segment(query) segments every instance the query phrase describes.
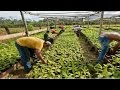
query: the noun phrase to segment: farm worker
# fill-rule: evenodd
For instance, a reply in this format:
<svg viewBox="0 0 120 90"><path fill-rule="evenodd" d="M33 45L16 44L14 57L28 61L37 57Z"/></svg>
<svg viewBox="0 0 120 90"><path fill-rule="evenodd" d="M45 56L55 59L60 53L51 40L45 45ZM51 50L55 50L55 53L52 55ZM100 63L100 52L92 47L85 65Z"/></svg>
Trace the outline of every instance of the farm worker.
<svg viewBox="0 0 120 90"><path fill-rule="evenodd" d="M75 26L74 24L72 29L75 33L76 32L76 28L75 30L76 24Z"/></svg>
<svg viewBox="0 0 120 90"><path fill-rule="evenodd" d="M76 33L79 38L80 34L80 33L82 29L80 25L77 25L76 30L77 28L77 32Z"/></svg>
<svg viewBox="0 0 120 90"><path fill-rule="evenodd" d="M57 33L55 29L51 29L51 33L54 34L58 34L58 31Z"/></svg>
<svg viewBox="0 0 120 90"><path fill-rule="evenodd" d="M21 61L24 67L24 69L27 73L28 72L30 71L32 67L30 61L30 57L34 55L29 55L34 53L33 52L32 50L34 50L34 52L36 55L38 59L40 59L43 64L46 64L47 62L46 63L42 56L41 51L43 47L45 48L46 46L46 48L50 46L51 44L49 41L45 42L45 41L36 37L20 37L22 38L18 38L15 43L16 46L19 52L20 58L21 56Z"/></svg>
<svg viewBox="0 0 120 90"><path fill-rule="evenodd" d="M55 26L50 26L50 29L53 29L54 27Z"/></svg>
<svg viewBox="0 0 120 90"><path fill-rule="evenodd" d="M50 30L52 34L58 34L54 28L55 27L50 27Z"/></svg>
<svg viewBox="0 0 120 90"><path fill-rule="evenodd" d="M82 29L80 25L75 25L74 27L74 31L77 35L79 38L80 34L80 33Z"/></svg>
<svg viewBox="0 0 120 90"><path fill-rule="evenodd" d="M101 34L100 34L98 39L101 45L101 52L99 54L97 61L97 63L100 63L105 57L105 56L109 50L109 44L113 41L117 41L118 42L115 46L110 49L110 53L113 54L117 51L115 50L118 50L120 43L120 34L116 32L101 32Z"/></svg>
<svg viewBox="0 0 120 90"><path fill-rule="evenodd" d="M60 29L64 29L64 26L62 25L59 26Z"/></svg>
<svg viewBox="0 0 120 90"><path fill-rule="evenodd" d="M49 31L45 31L47 32L44 34L44 40L46 41L50 41L52 44L54 40L51 36L50 38L48 34L49 34Z"/></svg>
<svg viewBox="0 0 120 90"><path fill-rule="evenodd" d="M57 23L59 24L59 28L61 28L61 23Z"/></svg>
<svg viewBox="0 0 120 90"><path fill-rule="evenodd" d="M81 28L79 25L74 25L73 28L73 29L76 33L77 31L82 29Z"/></svg>
<svg viewBox="0 0 120 90"><path fill-rule="evenodd" d="M58 36L64 32L65 30L63 25L61 25L60 28L61 29L57 36Z"/></svg>
<svg viewBox="0 0 120 90"><path fill-rule="evenodd" d="M63 30L64 32L65 28L64 25L61 25L61 30Z"/></svg>

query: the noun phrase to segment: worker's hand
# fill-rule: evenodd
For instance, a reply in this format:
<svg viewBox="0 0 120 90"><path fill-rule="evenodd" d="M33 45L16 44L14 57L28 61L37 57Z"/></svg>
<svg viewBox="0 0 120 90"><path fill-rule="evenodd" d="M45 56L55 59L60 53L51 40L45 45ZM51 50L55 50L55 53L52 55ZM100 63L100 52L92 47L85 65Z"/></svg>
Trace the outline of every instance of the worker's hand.
<svg viewBox="0 0 120 90"><path fill-rule="evenodd" d="M110 54L114 54L115 52L113 48L110 49Z"/></svg>

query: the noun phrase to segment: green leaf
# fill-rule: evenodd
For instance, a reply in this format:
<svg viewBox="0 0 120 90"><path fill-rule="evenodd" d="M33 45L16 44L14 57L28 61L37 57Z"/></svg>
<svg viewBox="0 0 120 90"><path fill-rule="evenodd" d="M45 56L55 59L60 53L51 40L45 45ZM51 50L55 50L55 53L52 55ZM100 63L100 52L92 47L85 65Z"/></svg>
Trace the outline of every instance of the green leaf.
<svg viewBox="0 0 120 90"><path fill-rule="evenodd" d="M59 72L62 70L58 69L55 71Z"/></svg>

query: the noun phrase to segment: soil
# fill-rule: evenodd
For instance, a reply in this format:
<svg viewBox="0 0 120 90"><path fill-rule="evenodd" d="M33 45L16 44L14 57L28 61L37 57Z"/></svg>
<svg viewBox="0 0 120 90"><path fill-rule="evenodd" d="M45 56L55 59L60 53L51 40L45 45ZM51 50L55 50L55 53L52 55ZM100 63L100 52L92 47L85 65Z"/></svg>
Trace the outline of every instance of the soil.
<svg viewBox="0 0 120 90"><path fill-rule="evenodd" d="M26 73L27 74L24 70L23 68L19 68L19 69L14 71L13 73L12 71L8 77L13 79L24 78L25 78Z"/></svg>
<svg viewBox="0 0 120 90"><path fill-rule="evenodd" d="M13 71L14 72L9 73L9 76L6 78L17 79L21 79L22 77L22 79L26 78L26 74L28 74L28 72L25 72L22 64L20 60L20 62L21 66ZM29 60L31 61L31 65L35 64L36 62L35 60L33 63L33 60Z"/></svg>
<svg viewBox="0 0 120 90"><path fill-rule="evenodd" d="M97 58L96 52L90 50L91 48L91 46L86 42L84 37L82 36L80 36L79 39L80 45L84 52L83 51L83 55L88 61L89 62L95 62Z"/></svg>

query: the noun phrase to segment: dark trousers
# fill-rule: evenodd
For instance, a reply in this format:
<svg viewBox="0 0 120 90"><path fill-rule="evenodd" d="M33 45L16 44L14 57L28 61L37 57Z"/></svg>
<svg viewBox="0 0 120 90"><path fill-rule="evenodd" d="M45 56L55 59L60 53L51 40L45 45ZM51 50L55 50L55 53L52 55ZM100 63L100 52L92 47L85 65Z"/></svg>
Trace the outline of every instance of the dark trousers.
<svg viewBox="0 0 120 90"><path fill-rule="evenodd" d="M54 41L54 39L50 37L47 37L49 38L45 41L50 41L52 44Z"/></svg>
<svg viewBox="0 0 120 90"><path fill-rule="evenodd" d="M23 64L24 68L26 71L30 69L31 69L30 57L33 57L34 55L34 49L32 49L25 47L18 45L20 44L15 43L15 45L19 52L20 58L21 56L21 61Z"/></svg>
<svg viewBox="0 0 120 90"><path fill-rule="evenodd" d="M79 29L76 33L79 38L80 36L80 32Z"/></svg>

